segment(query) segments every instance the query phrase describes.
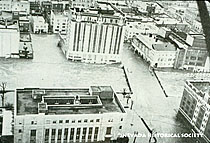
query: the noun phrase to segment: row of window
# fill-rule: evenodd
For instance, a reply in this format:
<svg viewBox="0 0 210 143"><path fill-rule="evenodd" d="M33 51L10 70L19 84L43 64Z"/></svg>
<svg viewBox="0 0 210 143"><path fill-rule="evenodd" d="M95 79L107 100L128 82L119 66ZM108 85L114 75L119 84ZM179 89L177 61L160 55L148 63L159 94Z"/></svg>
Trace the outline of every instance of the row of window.
<svg viewBox="0 0 210 143"><path fill-rule="evenodd" d="M95 119L87 120L89 119L85 119L83 120L76 120L78 121L74 120L71 120L71 123L90 123L97 122L95 123L100 122L100 119L97 119L93 120ZM57 124L57 123L61 124L66 123L70 123L70 120L54 120L53 119L52 124ZM31 121L31 125L36 125L37 123L37 121ZM51 120L46 120L45 124L46 123L47 124L51 124ZM113 119L109 119L108 122L113 122ZM123 121L123 118L121 118L121 121Z"/></svg>

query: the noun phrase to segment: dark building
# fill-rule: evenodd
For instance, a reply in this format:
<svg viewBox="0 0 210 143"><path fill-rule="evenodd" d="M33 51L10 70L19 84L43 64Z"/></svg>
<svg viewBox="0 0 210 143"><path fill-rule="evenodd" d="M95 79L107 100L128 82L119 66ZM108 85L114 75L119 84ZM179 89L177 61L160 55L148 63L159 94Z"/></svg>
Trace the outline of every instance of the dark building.
<svg viewBox="0 0 210 143"><path fill-rule="evenodd" d="M40 2L38 1L30 1L30 13L33 14L34 14L41 11L41 9Z"/></svg>
<svg viewBox="0 0 210 143"><path fill-rule="evenodd" d="M194 80L192 81L186 81L183 94L181 101L179 110L180 112L194 128L196 131L202 134L204 134L204 138L208 143L210 140L210 81L198 80Z"/></svg>

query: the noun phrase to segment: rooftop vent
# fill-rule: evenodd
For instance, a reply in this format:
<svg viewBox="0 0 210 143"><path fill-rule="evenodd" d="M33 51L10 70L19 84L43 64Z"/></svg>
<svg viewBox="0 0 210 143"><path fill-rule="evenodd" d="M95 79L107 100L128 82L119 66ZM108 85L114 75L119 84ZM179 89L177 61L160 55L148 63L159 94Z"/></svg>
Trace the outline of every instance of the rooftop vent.
<svg viewBox="0 0 210 143"><path fill-rule="evenodd" d="M45 90L32 90L32 98L35 100L41 100L43 95L45 95Z"/></svg>

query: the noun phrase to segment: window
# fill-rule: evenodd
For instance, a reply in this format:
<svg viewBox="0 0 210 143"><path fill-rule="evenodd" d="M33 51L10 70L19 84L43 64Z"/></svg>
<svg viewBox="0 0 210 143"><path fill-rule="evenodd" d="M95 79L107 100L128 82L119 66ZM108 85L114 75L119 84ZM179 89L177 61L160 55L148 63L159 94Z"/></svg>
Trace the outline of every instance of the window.
<svg viewBox="0 0 210 143"><path fill-rule="evenodd" d="M122 126L119 126L119 129L122 129Z"/></svg>
<svg viewBox="0 0 210 143"><path fill-rule="evenodd" d="M121 118L121 121L123 121L123 118Z"/></svg>
<svg viewBox="0 0 210 143"><path fill-rule="evenodd" d="M81 123L81 120L78 120L78 123Z"/></svg>
<svg viewBox="0 0 210 143"><path fill-rule="evenodd" d="M86 119L83 121L86 123L89 121Z"/></svg>
<svg viewBox="0 0 210 143"><path fill-rule="evenodd" d="M98 135L99 127L95 127L94 140L95 141L97 141Z"/></svg>
<svg viewBox="0 0 210 143"><path fill-rule="evenodd" d="M74 128L71 128L70 137L70 141L73 141L74 139Z"/></svg>
<svg viewBox="0 0 210 143"><path fill-rule="evenodd" d="M18 132L21 133L22 133L22 130L20 128Z"/></svg>
<svg viewBox="0 0 210 143"><path fill-rule="evenodd" d="M68 128L65 128L64 131L63 143L67 143L68 133Z"/></svg>
<svg viewBox="0 0 210 143"><path fill-rule="evenodd" d="M88 128L83 128L82 137L82 142L85 142L86 135L87 129Z"/></svg>
<svg viewBox="0 0 210 143"><path fill-rule="evenodd" d="M49 141L49 129L45 129L45 140L44 138L45 143L48 143Z"/></svg>
<svg viewBox="0 0 210 143"><path fill-rule="evenodd" d="M72 120L72 123L75 123L75 120Z"/></svg>
<svg viewBox="0 0 210 143"><path fill-rule="evenodd" d="M53 124L56 124L56 120L55 121L54 119Z"/></svg>
<svg viewBox="0 0 210 143"><path fill-rule="evenodd" d="M89 128L88 137L88 141L90 142L91 141L93 128L91 127Z"/></svg>
<svg viewBox="0 0 210 143"><path fill-rule="evenodd" d="M110 135L111 133L112 127L107 127L106 131L106 135Z"/></svg>
<svg viewBox="0 0 210 143"><path fill-rule="evenodd" d="M52 129L51 138L51 143L54 143L55 141L56 129Z"/></svg>
<svg viewBox="0 0 210 143"><path fill-rule="evenodd" d="M76 135L76 142L79 142L80 134L81 128L77 128Z"/></svg>
<svg viewBox="0 0 210 143"><path fill-rule="evenodd" d="M90 122L95 122L92 120L90 120Z"/></svg>
<svg viewBox="0 0 210 143"><path fill-rule="evenodd" d="M63 123L63 120L59 120L59 123Z"/></svg>
<svg viewBox="0 0 210 143"><path fill-rule="evenodd" d="M96 122L100 122L100 119L96 119Z"/></svg>
<svg viewBox="0 0 210 143"><path fill-rule="evenodd" d="M69 120L66 120L65 123L69 123Z"/></svg>
<svg viewBox="0 0 210 143"><path fill-rule="evenodd" d="M30 143L36 143L36 130L31 130L30 137Z"/></svg>
<svg viewBox="0 0 210 143"><path fill-rule="evenodd" d="M36 125L37 123L37 121L31 121L31 125Z"/></svg>
<svg viewBox="0 0 210 143"><path fill-rule="evenodd" d="M63 129L58 129L58 132L57 143L61 143L62 130Z"/></svg>

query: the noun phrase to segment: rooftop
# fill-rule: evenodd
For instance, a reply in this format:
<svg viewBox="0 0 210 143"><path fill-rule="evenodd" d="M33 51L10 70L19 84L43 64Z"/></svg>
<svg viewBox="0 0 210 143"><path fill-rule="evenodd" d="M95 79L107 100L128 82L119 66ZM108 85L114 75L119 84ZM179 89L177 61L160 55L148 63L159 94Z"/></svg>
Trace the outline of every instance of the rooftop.
<svg viewBox="0 0 210 143"><path fill-rule="evenodd" d="M208 102L209 105L210 103L210 97L209 99L210 95L210 80L188 80L186 83L194 92L207 102Z"/></svg>
<svg viewBox="0 0 210 143"><path fill-rule="evenodd" d="M118 99L111 86L92 86L89 88L32 88L16 89L16 114L19 115L34 114L45 113L45 115L74 114L99 114L113 112L121 112L121 113L125 112L124 109Z"/></svg>
<svg viewBox="0 0 210 143"><path fill-rule="evenodd" d="M164 44L153 44L153 49L157 51L176 51L176 47L172 44L168 43Z"/></svg>

